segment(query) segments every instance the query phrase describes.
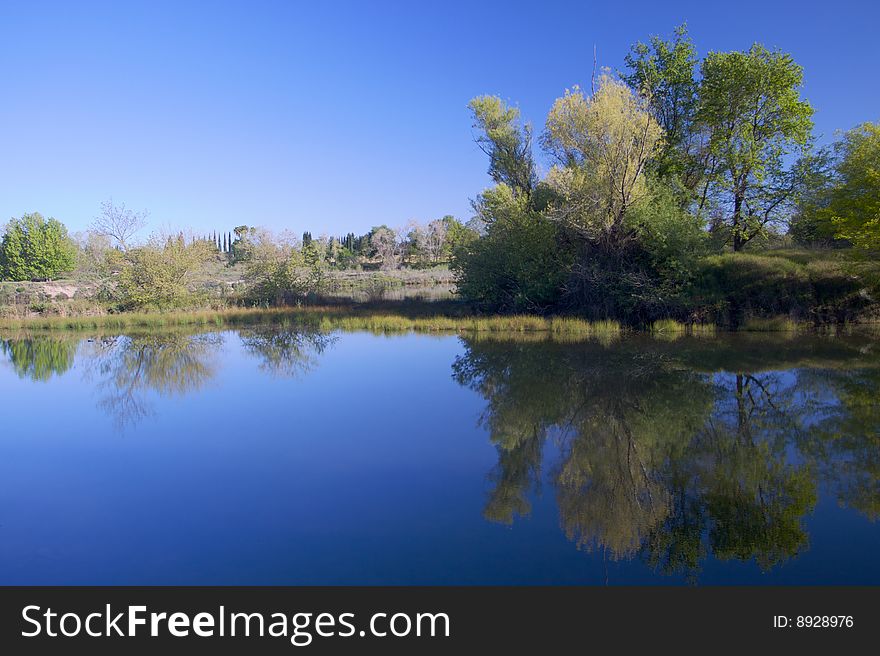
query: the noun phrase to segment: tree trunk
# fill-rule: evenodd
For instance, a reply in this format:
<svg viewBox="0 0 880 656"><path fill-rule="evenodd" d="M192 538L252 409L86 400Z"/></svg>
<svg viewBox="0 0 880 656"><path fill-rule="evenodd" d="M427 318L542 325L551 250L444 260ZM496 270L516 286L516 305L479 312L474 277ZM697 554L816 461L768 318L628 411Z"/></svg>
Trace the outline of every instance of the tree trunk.
<svg viewBox="0 0 880 656"><path fill-rule="evenodd" d="M734 203L733 226L733 252L739 252L742 248L744 244L740 228L742 220L742 211L743 197L741 193L737 191L735 195Z"/></svg>

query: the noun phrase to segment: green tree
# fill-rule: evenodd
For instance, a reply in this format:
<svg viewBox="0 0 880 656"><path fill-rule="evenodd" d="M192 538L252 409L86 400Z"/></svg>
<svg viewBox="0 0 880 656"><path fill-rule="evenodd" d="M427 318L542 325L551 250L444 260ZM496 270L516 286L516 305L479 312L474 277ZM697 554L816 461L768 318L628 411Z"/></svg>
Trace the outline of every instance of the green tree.
<svg viewBox="0 0 880 656"><path fill-rule="evenodd" d="M662 143L663 132L643 101L621 82L603 74L598 88L591 97L586 97L577 87L556 100L547 118L543 144L557 162L546 180L559 199L551 203L550 215L582 238L599 245L606 252L620 251L634 235L626 224L626 216L631 207L645 197L647 190L645 171L647 162L657 153Z"/></svg>
<svg viewBox="0 0 880 656"><path fill-rule="evenodd" d="M16 281L55 279L73 270L76 262L76 245L68 235L66 227L54 218L45 219L38 213L27 213L19 219L13 219L7 225L0 249L0 269L4 278Z"/></svg>
<svg viewBox="0 0 880 656"><path fill-rule="evenodd" d="M531 146L531 128L529 124L519 125L520 113L517 108L509 106L498 97L485 95L475 98L468 103L473 117L473 128L479 131L475 142L490 158L489 175L496 184L505 184L517 195L521 194L529 195L538 181Z"/></svg>
<svg viewBox="0 0 880 656"><path fill-rule="evenodd" d="M663 130L664 142L652 165L661 178L674 178L680 182L686 192L683 198L685 204L693 201L705 177L706 163L706 151L696 124L699 84L696 78L697 60L696 49L688 34L686 24L676 27L671 40L665 40L658 36L651 36L649 43L636 43L625 57L628 72L621 77L631 88L647 100L651 113Z"/></svg>
<svg viewBox="0 0 880 656"><path fill-rule="evenodd" d="M880 123L865 123L845 133L837 148L836 179L829 196L827 207L819 213L831 223L837 238L846 239L858 248L875 251L880 249Z"/></svg>
<svg viewBox="0 0 880 656"><path fill-rule="evenodd" d="M307 248L297 249L293 239L275 239L264 231L255 231L250 239L250 254L246 263L245 278L247 285L247 295L252 302L264 304L282 305L300 302L307 296L321 290L324 281L323 260L319 256L317 242L312 241Z"/></svg>
<svg viewBox="0 0 880 656"><path fill-rule="evenodd" d="M245 262L251 257L252 242L256 234L256 229L246 225L242 225L234 228L235 239L231 238L229 250L231 264L235 264L241 262Z"/></svg>
<svg viewBox="0 0 880 656"><path fill-rule="evenodd" d="M767 226L780 219L796 196L803 178L798 167L785 167L786 158L792 153L805 153L811 138L813 108L799 95L803 79L802 69L790 55L755 44L748 52L710 53L703 62L697 123L708 135L708 149L716 164L711 175L710 193L714 196L716 209L722 213L734 251L740 251L748 242L765 233Z"/></svg>

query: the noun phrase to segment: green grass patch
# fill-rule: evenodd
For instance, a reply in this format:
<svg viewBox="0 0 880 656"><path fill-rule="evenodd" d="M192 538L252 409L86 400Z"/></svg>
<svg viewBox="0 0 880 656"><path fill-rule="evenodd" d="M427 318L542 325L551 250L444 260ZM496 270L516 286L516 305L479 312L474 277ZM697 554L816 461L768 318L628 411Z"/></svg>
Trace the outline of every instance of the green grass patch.
<svg viewBox="0 0 880 656"><path fill-rule="evenodd" d="M0 319L0 329L58 331L165 329L175 327L232 327L246 325L271 324L294 327L298 326L328 332L333 330L370 332L376 334L389 334L413 332L434 333L536 334L549 338L610 340L620 336L622 329L619 323L612 321L588 322L577 318L528 315L505 315L479 316L459 314L425 314L432 304L403 306L399 312L375 311L364 305L309 306L293 308L248 308L160 313L124 313L79 317L37 317Z"/></svg>
<svg viewBox="0 0 880 656"><path fill-rule="evenodd" d="M745 332L765 332L796 333L802 331L804 326L796 321L788 317L774 317L770 318L751 318L739 329Z"/></svg>

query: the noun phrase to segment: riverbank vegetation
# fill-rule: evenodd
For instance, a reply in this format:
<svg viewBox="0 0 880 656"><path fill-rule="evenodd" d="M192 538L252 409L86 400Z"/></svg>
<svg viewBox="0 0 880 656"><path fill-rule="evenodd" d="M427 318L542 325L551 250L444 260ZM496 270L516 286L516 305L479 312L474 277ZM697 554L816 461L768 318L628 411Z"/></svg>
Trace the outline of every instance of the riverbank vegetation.
<svg viewBox="0 0 880 656"><path fill-rule="evenodd" d="M743 52L713 52L700 61L684 27L678 28L670 41L656 37L631 49L625 72L600 75L590 93L576 87L555 100L538 141L551 166L542 178L535 158L532 125L521 121L518 109L493 96L477 97L470 105L481 148L489 155L489 174L496 185L480 194L475 204L480 235L457 249L453 262L462 296L493 311L573 312L591 319L612 317L630 324L648 326L668 318L685 323L714 323L731 327L779 315L816 324L842 322L875 314L880 284L877 250L880 231L880 130L869 122L850 131L831 149L816 149L812 133L812 107L801 97L802 69L788 54L755 45Z"/></svg>
<svg viewBox="0 0 880 656"><path fill-rule="evenodd" d="M0 251L0 313L6 323L57 326L232 321L233 317L276 316L270 308L315 308L362 303L345 320L367 322L365 312L378 303L414 297L445 302L429 320L453 329L486 324L593 326L609 321L667 336L723 328L841 325L880 317L880 126L868 122L847 131L829 148L818 147L812 131L813 108L801 93L803 71L790 55L756 44L743 51L712 52L701 60L683 25L668 39L656 37L632 47L623 72L595 71L590 90L572 87L554 102L538 135L515 107L495 96L478 96L469 104L479 147L487 154L492 185L473 200L474 216L466 222L450 216L396 228L381 224L362 234L312 236L311 232L275 234L249 224L205 234L174 230L139 240L149 216L108 200L87 232L71 236L61 222L32 212L6 225ZM373 326L414 321L404 306L373 317ZM320 310L283 310L277 316L316 316ZM324 310L328 322L340 319L337 310Z"/></svg>

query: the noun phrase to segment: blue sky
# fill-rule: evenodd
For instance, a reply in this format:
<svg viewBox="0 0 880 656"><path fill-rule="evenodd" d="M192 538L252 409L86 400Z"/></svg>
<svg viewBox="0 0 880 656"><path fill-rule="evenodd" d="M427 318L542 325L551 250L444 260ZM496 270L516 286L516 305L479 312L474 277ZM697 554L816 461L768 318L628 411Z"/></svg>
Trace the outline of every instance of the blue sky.
<svg viewBox="0 0 880 656"><path fill-rule="evenodd" d="M601 65L619 69L630 44L653 33L666 34L686 19L699 51L745 49L755 40L791 52L805 68L805 96L815 105L816 133L830 139L835 131L880 118L877 29L880 24L880 3L872 2L658 2L278 2L45 2L0 0L0 221L32 210L61 219L74 231L84 229L107 197L150 212L150 228L191 227L197 231L226 230L241 224L333 234L435 218L450 213L467 219L472 198L488 185L485 156L475 146L466 105L471 96L492 92L519 104L524 116L539 128L553 100L571 85L589 82L595 43Z"/></svg>

